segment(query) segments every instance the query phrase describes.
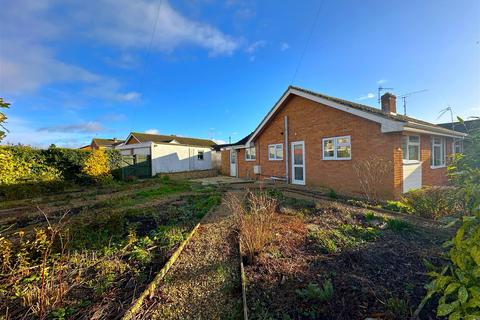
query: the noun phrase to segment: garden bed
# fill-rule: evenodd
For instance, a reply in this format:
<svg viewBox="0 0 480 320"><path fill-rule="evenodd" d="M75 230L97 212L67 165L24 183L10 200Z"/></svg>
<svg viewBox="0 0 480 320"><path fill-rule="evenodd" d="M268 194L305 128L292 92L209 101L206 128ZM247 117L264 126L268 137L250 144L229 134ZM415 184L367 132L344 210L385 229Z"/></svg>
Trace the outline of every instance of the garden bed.
<svg viewBox="0 0 480 320"><path fill-rule="evenodd" d="M158 272L185 237L207 212L220 202L220 194L212 188L201 190L189 195L182 194L183 188L160 189L136 192L135 197L120 199L121 206L117 205L113 208L108 203L98 204L75 215L51 220L51 227L46 228L38 224L29 229L30 233L25 233L21 227L9 230L9 237L0 235L0 246L3 254L0 258L0 315L5 315L8 319L37 318L44 316L61 319L114 319L120 317ZM166 194L181 194L165 201Z"/></svg>
<svg viewBox="0 0 480 320"><path fill-rule="evenodd" d="M250 319L364 319L368 317L386 319L408 319L417 307L425 294L424 284L428 281L426 260L438 265L442 257L442 244L451 234L437 224L424 224L420 225L366 209L362 209L326 200L311 201L302 199L284 198L280 195L279 211L273 224L273 238L251 264L244 265L247 278L247 302ZM427 304L420 315L422 319L435 318L433 304Z"/></svg>

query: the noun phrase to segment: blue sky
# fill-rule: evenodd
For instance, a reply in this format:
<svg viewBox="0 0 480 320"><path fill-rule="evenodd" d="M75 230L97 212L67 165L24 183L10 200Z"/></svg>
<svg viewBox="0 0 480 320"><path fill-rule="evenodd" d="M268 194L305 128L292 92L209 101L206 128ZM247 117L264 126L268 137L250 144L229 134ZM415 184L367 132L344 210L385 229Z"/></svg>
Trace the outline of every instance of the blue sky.
<svg viewBox="0 0 480 320"><path fill-rule="evenodd" d="M392 88L397 95L423 89L429 89L408 99L408 115L433 122L448 122L449 116L437 117L442 109L450 105L456 114L465 117L480 115L480 0L373 1L315 1L177 0L106 0L90 1L22 0L14 1L0 0L0 96L12 103L7 126L10 131L4 143L21 143L44 147L51 143L72 148L87 144L93 136L125 138L130 131L154 132L216 139L220 141L237 140L252 131L290 84L377 107L376 91L379 84ZM303 59L299 62L320 5L320 11Z"/></svg>

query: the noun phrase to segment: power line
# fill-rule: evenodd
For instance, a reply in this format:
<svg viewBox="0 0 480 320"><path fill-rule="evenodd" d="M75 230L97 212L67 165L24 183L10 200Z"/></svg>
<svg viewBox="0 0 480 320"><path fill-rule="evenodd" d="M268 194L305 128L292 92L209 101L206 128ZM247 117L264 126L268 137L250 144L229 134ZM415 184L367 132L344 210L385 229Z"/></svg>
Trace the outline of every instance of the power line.
<svg viewBox="0 0 480 320"><path fill-rule="evenodd" d="M139 91L142 95L143 92L144 86L144 80L148 64L150 59L150 55L157 29L160 12L160 10L163 4L164 0L159 0L155 19L152 32L147 50L146 56L145 59L139 81L140 81L140 86ZM132 118L133 119L132 128L130 129L134 130L135 123L136 117L137 112L135 112Z"/></svg>
<svg viewBox="0 0 480 320"><path fill-rule="evenodd" d="M296 78L299 69L309 45L312 36L316 26L321 10L323 4L323 0L320 3L317 11L308 37L304 48L297 65L292 79L291 84L293 84Z"/></svg>

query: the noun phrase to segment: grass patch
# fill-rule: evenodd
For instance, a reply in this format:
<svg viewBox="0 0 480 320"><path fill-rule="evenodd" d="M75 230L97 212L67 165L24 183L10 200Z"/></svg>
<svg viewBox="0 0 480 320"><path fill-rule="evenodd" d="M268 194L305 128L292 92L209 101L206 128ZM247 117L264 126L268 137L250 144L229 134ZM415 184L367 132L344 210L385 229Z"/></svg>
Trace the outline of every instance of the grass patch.
<svg viewBox="0 0 480 320"><path fill-rule="evenodd" d="M191 191L191 184L187 181L183 181L169 180L165 179L162 185L155 189L149 190L141 191L136 194L136 197L141 198L148 199L155 198L166 195L174 193L185 192Z"/></svg>

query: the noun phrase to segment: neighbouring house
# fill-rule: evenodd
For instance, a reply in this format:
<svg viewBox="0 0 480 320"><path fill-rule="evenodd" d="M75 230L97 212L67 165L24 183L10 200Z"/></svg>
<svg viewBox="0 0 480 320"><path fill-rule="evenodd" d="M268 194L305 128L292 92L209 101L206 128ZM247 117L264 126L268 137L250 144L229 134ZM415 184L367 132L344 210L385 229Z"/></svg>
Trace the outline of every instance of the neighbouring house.
<svg viewBox="0 0 480 320"><path fill-rule="evenodd" d="M368 174L375 173L375 166L367 172L366 167L380 163L388 165L381 179L373 187L383 199L399 198L406 191L428 185L443 185L448 182L446 169L448 155L452 153L454 142L465 137L465 133L455 131L433 124L398 114L396 108L396 97L388 92L381 97L381 109L363 105L296 87L290 86L264 118L254 132L237 143L222 146L222 174L244 178L280 180L290 184L303 185L313 188L328 188L340 193L356 195L362 194L362 182Z"/></svg>
<svg viewBox="0 0 480 320"><path fill-rule="evenodd" d="M480 130L480 119L473 120L467 120L462 123L458 122L442 123L438 125L444 128L450 129L459 132L464 133L468 133L474 130ZM468 138L464 140L462 139L456 139L454 147L454 153L463 153L464 148L468 148L470 144Z"/></svg>
<svg viewBox="0 0 480 320"><path fill-rule="evenodd" d="M188 171L207 170L220 168L221 162L220 158L221 153L214 150L215 142L211 140L194 138L183 137L172 135L162 135L131 132L123 145L115 147L122 154L125 164L130 171L128 175L132 175L141 177L152 176L162 173L184 172Z"/></svg>
<svg viewBox="0 0 480 320"><path fill-rule="evenodd" d="M113 149L123 144L124 142L123 140L119 140L115 138L110 139L102 138L93 138L90 144L90 145L83 146L78 149L85 150L89 150L108 149Z"/></svg>

